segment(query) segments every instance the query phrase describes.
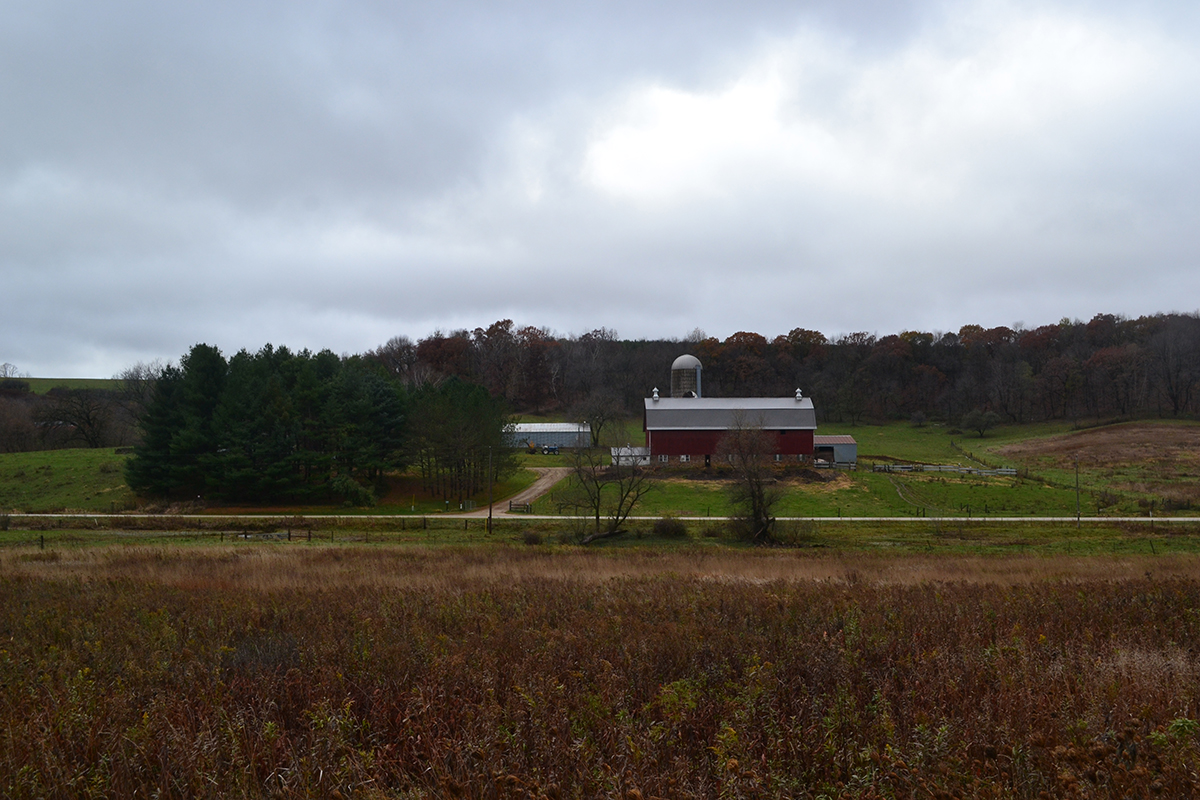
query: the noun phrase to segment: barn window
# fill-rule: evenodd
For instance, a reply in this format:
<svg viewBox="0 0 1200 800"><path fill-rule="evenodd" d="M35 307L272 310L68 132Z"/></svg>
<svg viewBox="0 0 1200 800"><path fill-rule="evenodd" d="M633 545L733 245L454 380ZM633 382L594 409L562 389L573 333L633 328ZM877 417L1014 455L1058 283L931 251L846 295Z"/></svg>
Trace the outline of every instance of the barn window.
<svg viewBox="0 0 1200 800"><path fill-rule="evenodd" d="M774 458L776 462L781 462L782 458L781 454L775 454Z"/></svg>
<svg viewBox="0 0 1200 800"><path fill-rule="evenodd" d="M669 456L664 454L665 455L659 455L658 459L660 463L667 463L669 460Z"/></svg>
<svg viewBox="0 0 1200 800"><path fill-rule="evenodd" d="M690 461L690 456L688 455L681 455L680 458L680 462L682 463L686 463Z"/></svg>

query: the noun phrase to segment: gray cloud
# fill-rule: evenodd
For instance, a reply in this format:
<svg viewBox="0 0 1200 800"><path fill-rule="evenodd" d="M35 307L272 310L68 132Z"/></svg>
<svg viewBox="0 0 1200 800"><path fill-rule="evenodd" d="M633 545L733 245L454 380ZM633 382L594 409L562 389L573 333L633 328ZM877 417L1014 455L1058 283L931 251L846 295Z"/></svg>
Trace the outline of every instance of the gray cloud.
<svg viewBox="0 0 1200 800"><path fill-rule="evenodd" d="M772 335L800 326L836 333L1045 322L1103 312L1138 314L1183 309L1199 288L1195 142L1200 120L1196 12L1179 2L1139 5L1093 2L633 4L331 3L85 3L0 3L0 269L4 300L0 358L38 375L109 375L136 359L175 358L195 341L209 341L229 351L272 343L360 352L400 332L412 336L510 318L567 333L608 326L627 336L681 336L698 326L720 337L744 328Z"/></svg>

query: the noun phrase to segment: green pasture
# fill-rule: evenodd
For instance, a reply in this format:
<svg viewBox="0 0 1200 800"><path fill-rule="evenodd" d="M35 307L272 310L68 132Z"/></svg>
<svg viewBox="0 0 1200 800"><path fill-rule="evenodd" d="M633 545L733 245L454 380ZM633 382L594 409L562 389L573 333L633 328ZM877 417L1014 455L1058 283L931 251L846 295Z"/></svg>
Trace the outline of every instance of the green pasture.
<svg viewBox="0 0 1200 800"><path fill-rule="evenodd" d="M1066 433L1073 429L1069 422L1056 421L1052 422L997 427L989 430L982 439L976 432L960 430L944 424L928 424L918 427L906 422L894 422L883 424L861 424L856 426L827 424L821 424L816 432L820 435L851 435L858 443L859 462L884 462L895 461L930 464L956 464L964 466L980 466L982 462L970 456L975 453L992 466L1017 466L992 453L993 449L1017 441Z"/></svg>
<svg viewBox="0 0 1200 800"><path fill-rule="evenodd" d="M821 426L821 434L848 433L859 442L860 470L827 474L836 481L803 483L784 480L777 515L786 517L889 516L1070 516L1076 512L1075 471L1053 466L1049 459L1015 463L996 454L997 449L1010 442L1071 432L1069 422L999 427L982 438L932 424L921 427L899 422L881 425ZM68 510L106 512L131 507L135 500L123 481L124 456L113 451L80 449L0 455L0 511L54 512ZM1158 478L1158 486L1188 488L1200 475L1178 468L1163 480L1160 465L1131 460L1129 464L1096 469L1084 464L1080 470L1081 508L1083 515L1149 515L1152 501L1156 517L1164 513L1162 494L1139 493L1121 488ZM725 516L731 513L728 481L681 479L699 472L695 469L680 472L660 471L654 490L638 505L638 515ZM423 496L417 478L410 476L393 476L390 489L373 508L310 507L237 509L243 513L252 511L346 515L381 514L431 515L459 511L457 500L449 502ZM1020 477L990 477L932 473L873 473L872 464L894 462L1002 466L1020 468ZM500 504L536 480L536 475L525 468L495 488L492 499ZM517 461L524 468L570 466L571 454L549 455L521 453ZM538 513L560 513L567 488L562 486L534 504ZM636 418L617 423L635 445L641 443L641 419ZM486 507L486 492L471 498L477 508Z"/></svg>
<svg viewBox="0 0 1200 800"><path fill-rule="evenodd" d="M101 449L73 449L4 454L0 456L0 512L19 510L32 513L53 511L104 512L120 511L132 507L135 497L124 482L123 467L127 456L117 454L113 448Z"/></svg>
<svg viewBox="0 0 1200 800"><path fill-rule="evenodd" d="M914 473L880 473L858 471L840 473L832 483L783 483L776 487L782 495L774 511L779 517L964 516L1062 516L1075 514L1075 491L1020 478L967 476ZM677 478L656 481L652 490L638 503L637 515L665 515L685 517L728 516L734 512L730 502L731 480L682 480ZM538 503L539 513L558 513L558 505L569 498L569 484L560 484L560 488ZM1094 508L1089 510L1085 494L1084 514L1092 515Z"/></svg>
<svg viewBox="0 0 1200 800"><path fill-rule="evenodd" d="M120 382L114 379L66 378L20 378L30 385L30 390L35 394L45 394L54 388L83 389L94 389L113 390L117 388Z"/></svg>
<svg viewBox="0 0 1200 800"><path fill-rule="evenodd" d="M130 456L108 449L72 449L0 454L0 513L24 512L29 513L78 512L110 513L133 509L136 499L125 482L123 473L124 461ZM412 493L392 492L375 507L357 508L326 506L276 508L255 506L238 508L242 513L387 514L408 514L427 515L459 511L457 500L448 505L444 501L425 497L414 488ZM530 486L538 478L535 473L523 469L494 487L493 498L497 503ZM471 499L477 508L486 508L488 496L485 490ZM419 487L419 481L409 480L408 484Z"/></svg>

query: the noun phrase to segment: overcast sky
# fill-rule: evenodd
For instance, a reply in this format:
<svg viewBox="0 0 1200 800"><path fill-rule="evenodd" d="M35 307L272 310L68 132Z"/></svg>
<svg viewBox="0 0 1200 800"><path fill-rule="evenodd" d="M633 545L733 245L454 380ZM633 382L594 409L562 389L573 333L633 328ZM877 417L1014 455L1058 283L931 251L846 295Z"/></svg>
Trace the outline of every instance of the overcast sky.
<svg viewBox="0 0 1200 800"><path fill-rule="evenodd" d="M1034 326L1101 313L1195 312L1200 302L1200 7L1195 2L848 2L844 0L707 2L398 2L394 0L177 1L0 0L0 359L33 376L108 377L138 360L174 360L198 341L231 353L268 343L358 353L401 333L415 338L508 318L568 335L606 326L626 338L682 338L698 327L719 338L744 329L772 337L800 326L827 333L957 330L963 324Z"/></svg>

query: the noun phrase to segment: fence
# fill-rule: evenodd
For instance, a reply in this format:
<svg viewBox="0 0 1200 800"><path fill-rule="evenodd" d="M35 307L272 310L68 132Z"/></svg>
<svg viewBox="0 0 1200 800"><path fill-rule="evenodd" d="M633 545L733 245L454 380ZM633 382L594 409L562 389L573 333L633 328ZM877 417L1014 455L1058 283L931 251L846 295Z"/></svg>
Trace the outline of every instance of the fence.
<svg viewBox="0 0 1200 800"><path fill-rule="evenodd" d="M1016 476L1019 472L1014 468L1008 468L984 469L954 465L897 464L877 464L873 467L875 472L937 472L989 476Z"/></svg>

